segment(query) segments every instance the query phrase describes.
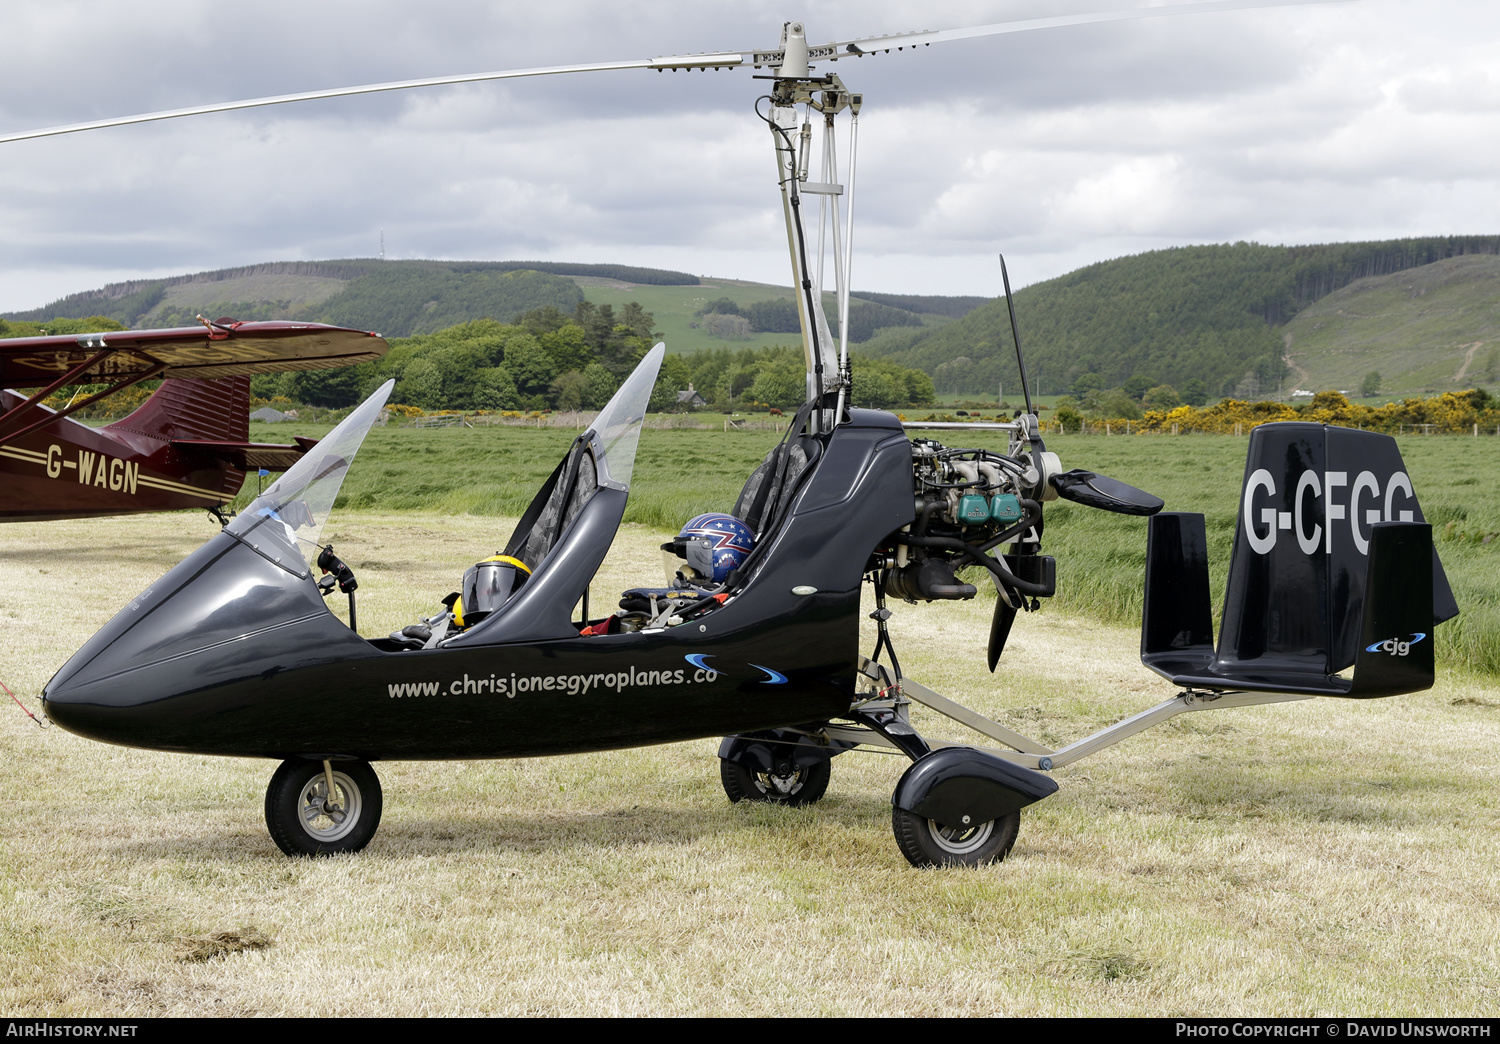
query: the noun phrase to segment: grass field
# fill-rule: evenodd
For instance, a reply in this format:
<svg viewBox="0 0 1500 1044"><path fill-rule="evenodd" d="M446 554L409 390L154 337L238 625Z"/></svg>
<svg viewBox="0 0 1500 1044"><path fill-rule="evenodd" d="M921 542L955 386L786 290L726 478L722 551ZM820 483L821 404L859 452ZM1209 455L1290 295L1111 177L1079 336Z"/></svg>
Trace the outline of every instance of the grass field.
<svg viewBox="0 0 1500 1044"><path fill-rule="evenodd" d="M364 854L318 861L285 859L266 836L260 811L271 762L170 755L108 747L33 726L18 710L0 717L0 775L9 806L0 826L0 1010L11 1016L562 1014L801 1015L1491 1015L1500 1001L1500 874L1493 852L1500 821L1500 684L1444 657L1434 690L1383 701L1331 700L1185 716L1056 773L1061 791L1025 812L1017 848L1005 863L976 871L912 871L890 837L889 794L904 765L898 757L854 752L837 758L828 798L802 810L728 805L718 784L715 740L540 761L378 765L387 798L382 829ZM1139 661L1122 580L1143 550L1140 523L1066 507L1051 510L1047 535L1067 595L1020 623L995 676L982 667L990 603L898 607L891 627L911 675L1048 744L1071 741L1172 695ZM361 630L381 634L432 610L467 565L489 553L570 436L565 430L376 430L325 533L359 574ZM0 526L0 616L8 632L0 678L30 705L49 675L125 601L214 532L209 522L182 515ZM703 506L725 508L771 434L645 432L631 515L594 586L596 598L658 576L660 532ZM1072 437L1051 443L1065 459L1161 491L1172 509L1208 504L1213 552L1225 557L1244 440ZM1500 529L1492 483L1464 479L1485 474L1486 440L1406 439L1401 446L1429 516L1448 511L1459 532ZM1465 537L1440 545L1456 586L1488 582L1491 546ZM444 510L391 510L397 495Z"/></svg>
<svg viewBox="0 0 1500 1044"><path fill-rule="evenodd" d="M366 511L420 511L519 516L575 435L567 429L497 427L473 429L374 428L345 484L339 506ZM1408 436L1399 442L1426 517L1435 525L1439 552L1463 613L1437 631L1439 662L1500 676L1500 489L1492 480L1500 439ZM1048 446L1061 454L1064 468L1083 467L1124 480L1163 497L1169 510L1202 511L1208 520L1214 605L1220 605L1232 543L1247 441L1233 436L1066 436L1049 437ZM731 509L745 478L778 437L768 431L648 430L642 434L627 521L673 531L696 513ZM1145 546L1145 522L1056 501L1047 508L1046 550L1058 559L1059 593L1053 607L1111 623L1139 626ZM293 435L321 435L327 428L283 424L255 426L251 438L285 442ZM962 443L1001 449L1005 445L997 433L975 433ZM959 445L952 432L941 432L945 445Z"/></svg>

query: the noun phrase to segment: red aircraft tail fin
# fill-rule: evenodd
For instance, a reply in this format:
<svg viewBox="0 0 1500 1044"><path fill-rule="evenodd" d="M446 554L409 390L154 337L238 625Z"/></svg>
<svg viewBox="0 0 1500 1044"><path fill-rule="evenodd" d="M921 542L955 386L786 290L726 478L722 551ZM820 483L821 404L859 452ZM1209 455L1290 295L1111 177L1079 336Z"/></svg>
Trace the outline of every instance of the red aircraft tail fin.
<svg viewBox="0 0 1500 1044"><path fill-rule="evenodd" d="M113 431L134 433L165 440L185 439L192 440L245 441L248 437L249 391L250 376L236 376L213 379L168 379L135 411L107 428Z"/></svg>

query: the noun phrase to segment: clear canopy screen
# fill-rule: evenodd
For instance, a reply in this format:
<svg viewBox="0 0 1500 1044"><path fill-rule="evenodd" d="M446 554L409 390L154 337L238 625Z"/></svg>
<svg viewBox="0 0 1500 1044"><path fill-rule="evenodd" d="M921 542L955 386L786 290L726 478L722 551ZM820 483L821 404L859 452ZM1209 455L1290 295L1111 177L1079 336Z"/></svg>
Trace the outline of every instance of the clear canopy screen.
<svg viewBox="0 0 1500 1044"><path fill-rule="evenodd" d="M665 352L665 345L659 342L645 356L596 418L592 426L598 458L600 484L628 491L643 420Z"/></svg>
<svg viewBox="0 0 1500 1044"><path fill-rule="evenodd" d="M298 576L307 576L319 552L321 533L351 463L385 403L395 383L392 379L381 386L227 526L226 531L241 539Z"/></svg>

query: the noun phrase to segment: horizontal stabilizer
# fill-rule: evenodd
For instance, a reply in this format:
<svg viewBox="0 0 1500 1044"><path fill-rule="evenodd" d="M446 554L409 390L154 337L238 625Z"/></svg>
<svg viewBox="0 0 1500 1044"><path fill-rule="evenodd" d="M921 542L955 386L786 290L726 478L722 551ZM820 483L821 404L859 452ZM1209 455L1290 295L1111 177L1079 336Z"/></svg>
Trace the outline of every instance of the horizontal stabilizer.
<svg viewBox="0 0 1500 1044"><path fill-rule="evenodd" d="M246 442L173 439L169 444L175 449L192 453L199 453L221 460L242 471L262 469L270 471L284 471L296 463L316 442L312 440L298 439L294 445Z"/></svg>

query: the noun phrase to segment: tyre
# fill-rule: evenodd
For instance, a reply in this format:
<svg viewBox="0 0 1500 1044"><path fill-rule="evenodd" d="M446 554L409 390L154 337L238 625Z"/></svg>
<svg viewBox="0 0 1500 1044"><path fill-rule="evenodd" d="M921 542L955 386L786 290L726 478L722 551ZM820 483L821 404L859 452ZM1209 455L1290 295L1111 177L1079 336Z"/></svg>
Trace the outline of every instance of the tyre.
<svg viewBox="0 0 1500 1044"><path fill-rule="evenodd" d="M911 864L918 867L949 866L978 866L1003 860L1014 844L1019 830L1020 812L1016 811L994 820L952 828L899 808L893 808L892 825L897 845Z"/></svg>
<svg viewBox="0 0 1500 1044"><path fill-rule="evenodd" d="M363 850L378 829L383 804L381 786L372 766L363 761L334 761L332 772L334 793L329 801L327 779L322 762L304 759L290 759L279 765L268 786L265 805L266 822L273 841L286 855L329 855Z"/></svg>
<svg viewBox="0 0 1500 1044"><path fill-rule="evenodd" d="M811 765L803 766L789 764L775 767L769 772L760 771L739 761L720 759L722 787L732 803L746 800L798 806L811 804L824 797L831 778L831 762L827 759L820 759Z"/></svg>

